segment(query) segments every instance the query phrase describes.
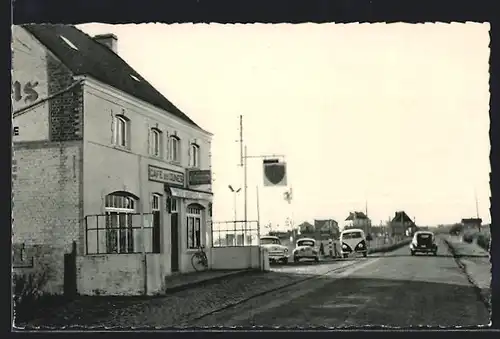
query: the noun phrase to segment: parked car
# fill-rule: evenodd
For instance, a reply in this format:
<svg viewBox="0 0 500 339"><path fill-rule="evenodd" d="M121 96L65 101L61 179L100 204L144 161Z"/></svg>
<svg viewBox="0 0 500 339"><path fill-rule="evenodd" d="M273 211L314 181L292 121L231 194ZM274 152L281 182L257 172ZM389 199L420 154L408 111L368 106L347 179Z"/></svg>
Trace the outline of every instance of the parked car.
<svg viewBox="0 0 500 339"><path fill-rule="evenodd" d="M296 247L292 253L294 262L298 262L302 259L312 259L317 262L319 262L319 252L316 246L316 240L311 238L303 238L296 241Z"/></svg>
<svg viewBox="0 0 500 339"><path fill-rule="evenodd" d="M269 258L270 262L280 262L285 264L288 263L288 253L289 251L287 247L281 244L281 242L279 238L275 236L262 236L260 239L260 246L267 249L269 254Z"/></svg>
<svg viewBox="0 0 500 339"><path fill-rule="evenodd" d="M411 243L410 244L410 251L411 255L415 255L417 253L432 253L437 256L438 247L435 241L435 236L433 232L429 231L417 231L414 235Z"/></svg>
<svg viewBox="0 0 500 339"><path fill-rule="evenodd" d="M359 229L349 229L341 232L340 236L341 252L342 256L345 258L352 254L361 253L365 257L367 257L367 247L365 234L363 230Z"/></svg>

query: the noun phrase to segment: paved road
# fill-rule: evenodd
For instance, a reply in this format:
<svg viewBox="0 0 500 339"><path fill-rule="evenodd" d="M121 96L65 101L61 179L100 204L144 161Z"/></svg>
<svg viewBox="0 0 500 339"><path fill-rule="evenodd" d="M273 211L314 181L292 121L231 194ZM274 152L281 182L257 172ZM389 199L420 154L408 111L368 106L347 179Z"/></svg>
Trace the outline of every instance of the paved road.
<svg viewBox="0 0 500 339"><path fill-rule="evenodd" d="M444 243L440 243L438 256L410 255L407 247L385 255L358 259L358 264L330 273L323 274L329 270L313 266L287 267L277 268L283 273L317 275L317 278L252 299L246 302L189 322L185 326L216 326L311 327L342 327L376 325L383 325L397 327L420 326L466 326L485 325L489 323L490 317L485 305L479 299L475 290L452 257Z"/></svg>

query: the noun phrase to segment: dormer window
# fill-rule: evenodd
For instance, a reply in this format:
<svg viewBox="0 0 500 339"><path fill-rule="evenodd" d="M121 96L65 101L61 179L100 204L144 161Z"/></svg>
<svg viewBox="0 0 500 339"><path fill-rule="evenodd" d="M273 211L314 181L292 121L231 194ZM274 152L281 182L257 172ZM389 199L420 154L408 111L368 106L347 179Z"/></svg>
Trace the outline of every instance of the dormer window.
<svg viewBox="0 0 500 339"><path fill-rule="evenodd" d="M190 157L189 166L191 167L198 168L200 165L200 161L199 146L196 144L192 143L190 146Z"/></svg>
<svg viewBox="0 0 500 339"><path fill-rule="evenodd" d="M180 161L180 140L177 136L173 135L170 138L169 158L169 160L176 162Z"/></svg>

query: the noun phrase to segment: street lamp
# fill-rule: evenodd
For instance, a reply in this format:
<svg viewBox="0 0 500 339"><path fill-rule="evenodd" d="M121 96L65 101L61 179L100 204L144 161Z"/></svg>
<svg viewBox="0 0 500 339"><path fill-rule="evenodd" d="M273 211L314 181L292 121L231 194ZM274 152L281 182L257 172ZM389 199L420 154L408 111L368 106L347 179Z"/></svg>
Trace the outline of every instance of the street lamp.
<svg viewBox="0 0 500 339"><path fill-rule="evenodd" d="M241 190L241 188L236 189L236 190L230 185L228 185L229 188L233 194L234 206L234 220L236 224L237 218L237 192L238 194Z"/></svg>
<svg viewBox="0 0 500 339"><path fill-rule="evenodd" d="M241 191L241 188L236 189L236 190L230 185L228 185L228 187L231 191L233 193L234 205L234 240L236 245L238 241L237 240L238 235L237 234L237 226L236 228L237 220L237 193ZM243 237L245 236L244 234Z"/></svg>

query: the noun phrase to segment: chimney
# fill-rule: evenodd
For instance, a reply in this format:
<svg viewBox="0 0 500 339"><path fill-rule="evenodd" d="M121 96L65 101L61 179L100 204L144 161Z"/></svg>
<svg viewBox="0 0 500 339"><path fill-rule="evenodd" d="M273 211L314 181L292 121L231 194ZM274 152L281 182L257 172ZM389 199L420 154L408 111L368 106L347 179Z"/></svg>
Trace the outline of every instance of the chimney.
<svg viewBox="0 0 500 339"><path fill-rule="evenodd" d="M117 52L117 44L118 40L117 36L111 33L107 33L109 34L102 34L94 36L93 39L97 42L107 47L112 50L115 54L119 54Z"/></svg>

